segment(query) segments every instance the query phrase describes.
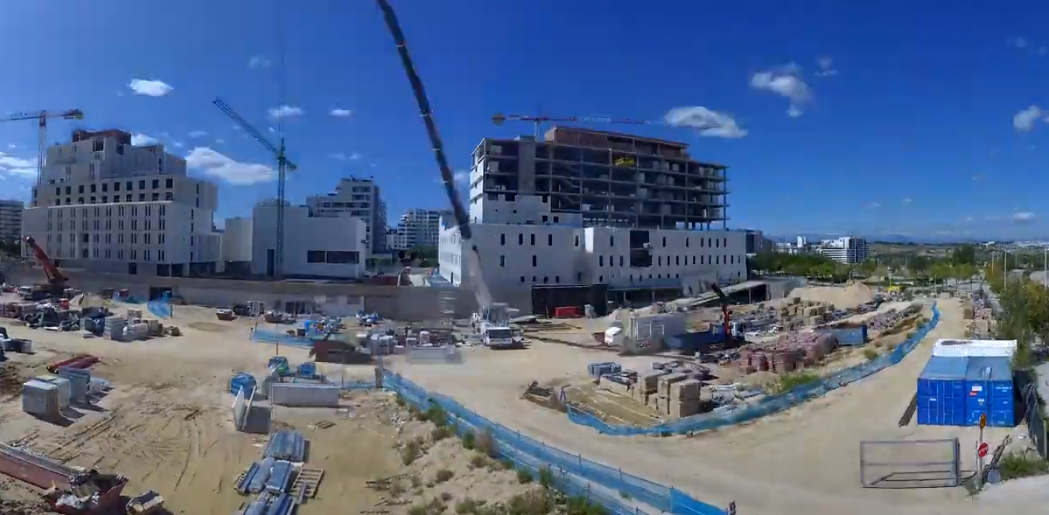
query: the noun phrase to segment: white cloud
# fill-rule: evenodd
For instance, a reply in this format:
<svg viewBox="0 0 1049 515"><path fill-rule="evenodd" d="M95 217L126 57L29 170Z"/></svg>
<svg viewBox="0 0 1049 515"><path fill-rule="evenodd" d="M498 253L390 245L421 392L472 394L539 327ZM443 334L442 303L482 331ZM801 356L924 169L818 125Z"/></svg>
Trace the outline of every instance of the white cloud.
<svg viewBox="0 0 1049 515"><path fill-rule="evenodd" d="M157 80L150 80L132 79L128 86L135 94L156 97L161 97L170 93L174 88L163 81Z"/></svg>
<svg viewBox="0 0 1049 515"><path fill-rule="evenodd" d="M882 207L882 204L881 204L877 202L868 202L867 207L871 209L876 209Z"/></svg>
<svg viewBox="0 0 1049 515"><path fill-rule="evenodd" d="M1022 37L1012 37L1006 42L1009 46L1020 49L1024 49L1028 47L1030 43L1026 38Z"/></svg>
<svg viewBox="0 0 1049 515"><path fill-rule="evenodd" d="M902 203L905 204L909 204L913 203L914 200L912 198L906 197L902 199Z"/></svg>
<svg viewBox="0 0 1049 515"><path fill-rule="evenodd" d="M1012 37L1007 40L1007 45L1011 47L1029 54L1040 57L1049 53L1049 45L1032 41L1025 37Z"/></svg>
<svg viewBox="0 0 1049 515"><path fill-rule="evenodd" d="M329 111L330 115L334 117L352 117L354 113L353 110L338 108L334 108Z"/></svg>
<svg viewBox="0 0 1049 515"><path fill-rule="evenodd" d="M453 172L453 181L459 183L464 184L468 182L470 177L470 172L467 170L457 170ZM444 184L444 181L442 177L439 176L433 179L433 183L438 184Z"/></svg>
<svg viewBox="0 0 1049 515"><path fill-rule="evenodd" d="M132 135L131 144L135 146L147 146L156 144L158 141L157 139L142 133L136 133Z"/></svg>
<svg viewBox="0 0 1049 515"><path fill-rule="evenodd" d="M208 135L209 134L205 131L200 130L196 130L191 132L187 135L191 138L198 138L203 137Z"/></svg>
<svg viewBox="0 0 1049 515"><path fill-rule="evenodd" d="M177 148L182 148L184 147L184 143L180 141L176 140L172 140L172 145Z"/></svg>
<svg viewBox="0 0 1049 515"><path fill-rule="evenodd" d="M207 175L217 178L234 185L247 185L275 180L276 176L274 171L270 166L254 163L238 162L208 147L195 147L186 157L187 166L200 170Z"/></svg>
<svg viewBox="0 0 1049 515"><path fill-rule="evenodd" d="M335 153L329 154L329 157L334 159L343 161L354 160L358 160L363 157L361 153L355 152L348 155L340 152L341 153Z"/></svg>
<svg viewBox="0 0 1049 515"><path fill-rule="evenodd" d="M1016 223L1025 223L1033 221L1036 217L1035 213L1026 211L1022 211L1014 213L1011 217L1011 220Z"/></svg>
<svg viewBox="0 0 1049 515"><path fill-rule="evenodd" d="M249 59L248 64L249 68L268 68L271 64L270 60L263 56L254 56Z"/></svg>
<svg viewBox="0 0 1049 515"><path fill-rule="evenodd" d="M218 138L220 139L216 139L215 142L220 145L226 145L226 143L224 139Z"/></svg>
<svg viewBox="0 0 1049 515"><path fill-rule="evenodd" d="M268 132L272 133L276 133L278 131L273 127L269 127L267 128Z"/></svg>
<svg viewBox="0 0 1049 515"><path fill-rule="evenodd" d="M304 114L304 111L300 108L296 106L283 105L278 107L268 109L268 113L271 118L294 117Z"/></svg>
<svg viewBox="0 0 1049 515"><path fill-rule="evenodd" d="M15 149L19 148L19 146L15 144L9 144L6 146L10 149Z"/></svg>
<svg viewBox="0 0 1049 515"><path fill-rule="evenodd" d="M790 102L788 115L792 117L798 117L804 114L804 109L811 103L813 96L812 90L801 77L797 66L792 64L772 70L755 73L751 78L750 86L755 89L767 91L788 98Z"/></svg>
<svg viewBox="0 0 1049 515"><path fill-rule="evenodd" d="M35 177L37 173L35 162L28 159L21 158L0 152L0 179L5 179L9 176L24 177Z"/></svg>
<svg viewBox="0 0 1049 515"><path fill-rule="evenodd" d="M970 223L974 222L975 218L972 216L966 216L961 220L965 223Z"/></svg>
<svg viewBox="0 0 1049 515"><path fill-rule="evenodd" d="M701 106L692 106L688 107L674 107L664 116L664 120L671 125L690 127L698 129L701 136L727 138L741 138L747 136L747 131L740 128L735 120L729 115L711 110Z"/></svg>
<svg viewBox="0 0 1049 515"><path fill-rule="evenodd" d="M833 59L829 56L823 56L817 59L817 64L819 69L816 73L817 76L824 77L829 77L838 75L839 71L833 67Z"/></svg>
<svg viewBox="0 0 1049 515"><path fill-rule="evenodd" d="M1032 105L1027 108L1017 112L1014 116L1013 121L1014 129L1020 132L1028 132L1032 130L1039 119L1043 118L1047 114L1039 107L1035 105Z"/></svg>

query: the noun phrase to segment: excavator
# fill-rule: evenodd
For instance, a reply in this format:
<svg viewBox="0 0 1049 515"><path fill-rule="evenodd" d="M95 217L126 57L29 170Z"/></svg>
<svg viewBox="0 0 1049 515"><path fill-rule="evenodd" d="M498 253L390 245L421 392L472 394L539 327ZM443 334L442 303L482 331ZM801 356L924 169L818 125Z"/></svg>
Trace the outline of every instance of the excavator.
<svg viewBox="0 0 1049 515"><path fill-rule="evenodd" d="M731 319L730 301L727 295L724 293L716 282L710 281L709 285L718 297L722 311L723 317L723 328L726 340L729 344L743 341L743 336L742 332L738 327L738 323L734 324Z"/></svg>
<svg viewBox="0 0 1049 515"><path fill-rule="evenodd" d="M32 236L26 236L24 240L27 246L32 250L35 257L43 269L47 278L48 284L44 285L43 284L35 285L33 290L29 296L29 300L41 300L49 296L60 297L64 296L68 284L68 280L51 261L42 248L37 244Z"/></svg>

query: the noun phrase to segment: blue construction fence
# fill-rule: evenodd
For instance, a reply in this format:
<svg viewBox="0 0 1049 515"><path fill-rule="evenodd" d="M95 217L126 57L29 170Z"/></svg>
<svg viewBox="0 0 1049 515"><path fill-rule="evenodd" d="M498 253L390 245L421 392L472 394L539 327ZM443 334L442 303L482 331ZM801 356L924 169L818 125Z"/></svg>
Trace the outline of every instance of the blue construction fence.
<svg viewBox="0 0 1049 515"><path fill-rule="evenodd" d="M496 442L500 456L514 462L515 466L529 470L536 478L541 468L547 468L553 473L559 489L570 495L584 495L593 502L603 505L614 515L648 515L637 507L626 503L625 499L633 499L662 511L680 515L726 515L726 510L694 499L681 491L626 473L621 470L588 460L577 454L571 454L528 437L484 418L446 396L429 392L397 374L386 372L384 376L384 386L402 396L406 401L424 411L435 403L455 419L458 431L474 430L487 432Z"/></svg>
<svg viewBox="0 0 1049 515"><path fill-rule="evenodd" d="M148 301L147 303L148 311L159 318L171 318L172 313L170 293L165 292L160 298Z"/></svg>
<svg viewBox="0 0 1049 515"><path fill-rule="evenodd" d="M626 436L631 435L641 435L684 434L709 430L751 421L792 407L823 395L828 392L866 377L901 362L938 323L940 312L934 302L932 318L905 341L890 352L868 362L839 371L821 380L799 386L784 393L769 396L760 401L723 412L716 411L648 427L641 427L610 424L593 415L572 408L568 409L568 417L574 423L592 427L605 434Z"/></svg>
<svg viewBox="0 0 1049 515"><path fill-rule="evenodd" d="M277 330L272 330L256 326L252 331L251 336L251 340L259 343L272 344L312 348L314 342L310 338L294 336Z"/></svg>

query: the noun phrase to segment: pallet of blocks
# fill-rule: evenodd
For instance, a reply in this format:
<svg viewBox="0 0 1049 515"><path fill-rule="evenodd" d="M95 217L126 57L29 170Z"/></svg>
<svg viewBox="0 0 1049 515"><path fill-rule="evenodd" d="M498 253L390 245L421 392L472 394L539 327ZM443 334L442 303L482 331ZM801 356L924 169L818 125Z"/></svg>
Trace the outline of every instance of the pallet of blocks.
<svg viewBox="0 0 1049 515"><path fill-rule="evenodd" d="M650 398L655 398L658 388L658 384L660 377L667 375L667 372L660 370L646 373L642 373L637 376L637 380L633 386L631 393L632 398L641 405L647 406Z"/></svg>
<svg viewBox="0 0 1049 515"><path fill-rule="evenodd" d="M672 396L673 385L690 380L688 374L680 373L668 374L659 378L658 383L656 396L649 398L649 405L662 415L670 415L671 410L671 406L674 402Z"/></svg>
<svg viewBox="0 0 1049 515"><path fill-rule="evenodd" d="M683 418L700 413L702 385L701 381L694 379L689 379L684 381L678 382L670 385L667 410L667 414L674 418Z"/></svg>

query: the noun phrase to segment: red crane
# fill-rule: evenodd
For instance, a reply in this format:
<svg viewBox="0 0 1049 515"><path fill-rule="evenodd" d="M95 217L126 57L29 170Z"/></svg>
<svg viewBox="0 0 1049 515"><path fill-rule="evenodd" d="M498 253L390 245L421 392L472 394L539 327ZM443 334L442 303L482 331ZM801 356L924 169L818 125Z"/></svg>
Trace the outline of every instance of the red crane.
<svg viewBox="0 0 1049 515"><path fill-rule="evenodd" d="M31 248L36 259L42 266L53 294L57 295L61 295L64 291L68 283L68 280L51 261L43 249L37 244L32 236L26 236L24 240L27 246Z"/></svg>
<svg viewBox="0 0 1049 515"><path fill-rule="evenodd" d="M731 312L729 308L730 302L728 297L720 288L716 282L710 281L709 285L719 298L723 314L723 326L725 334L726 342L730 342L733 337L731 329Z"/></svg>

